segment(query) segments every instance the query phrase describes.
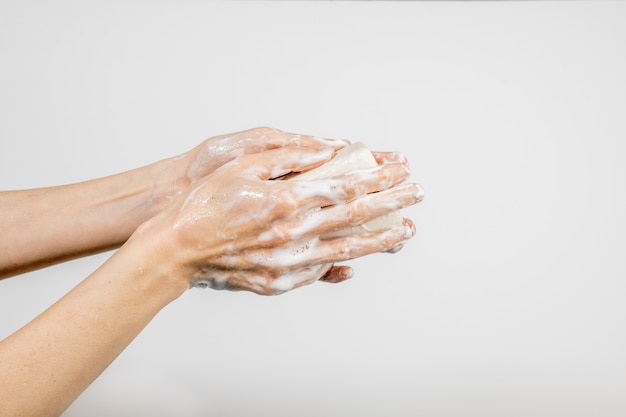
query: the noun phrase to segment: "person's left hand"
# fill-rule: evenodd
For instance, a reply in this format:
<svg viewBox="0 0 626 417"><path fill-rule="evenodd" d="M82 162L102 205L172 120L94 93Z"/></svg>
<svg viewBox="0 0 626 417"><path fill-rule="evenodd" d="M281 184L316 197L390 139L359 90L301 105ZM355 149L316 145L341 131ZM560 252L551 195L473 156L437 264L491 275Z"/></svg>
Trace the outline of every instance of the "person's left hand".
<svg viewBox="0 0 626 417"><path fill-rule="evenodd" d="M301 146L314 149L319 149L325 147L332 147L338 150L349 144L346 140L338 140L324 139L312 136L289 133L267 127L259 127L243 131L214 137L207 139L187 153L177 158L186 165L186 169L182 171L190 182L197 180L210 174L216 169L239 156L266 151L287 146Z"/></svg>
<svg viewBox="0 0 626 417"><path fill-rule="evenodd" d="M267 127L258 127L243 131L216 136L207 139L189 151L178 156L161 161L165 163L158 166L153 173L153 188L146 205L152 208L154 213L159 212L192 183L212 173L220 167L238 157L248 154L252 154L288 146L300 146L315 149L331 147L337 150L349 145L349 141L318 138L314 136L290 133Z"/></svg>

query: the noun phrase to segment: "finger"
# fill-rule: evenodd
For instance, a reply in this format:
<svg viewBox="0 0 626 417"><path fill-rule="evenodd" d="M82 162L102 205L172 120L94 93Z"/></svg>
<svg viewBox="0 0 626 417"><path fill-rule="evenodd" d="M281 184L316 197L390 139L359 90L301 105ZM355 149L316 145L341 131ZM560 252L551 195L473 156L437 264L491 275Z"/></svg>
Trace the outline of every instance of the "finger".
<svg viewBox="0 0 626 417"><path fill-rule="evenodd" d="M420 201L423 191L417 184L410 184L379 191L383 187L401 182L408 174L403 165L393 164L343 175L334 178L305 181L282 181L272 182L271 200L280 205L281 219L276 218L270 229L258 236L260 243L277 245L309 235L321 235L347 227L358 225L392 211L402 209ZM358 178L360 182L354 185Z"/></svg>
<svg viewBox="0 0 626 417"><path fill-rule="evenodd" d="M417 184L405 184L377 193L370 194L346 204L331 206L321 210L317 224L311 224L311 230L299 230L310 235L322 236L335 233L346 228L351 229L365 224L380 217L405 208L420 202L423 194ZM306 222L302 222L301 229L306 226Z"/></svg>
<svg viewBox="0 0 626 417"><path fill-rule="evenodd" d="M244 270L232 270L220 268L212 268L204 272L202 276L197 278L192 282L191 287L200 288L209 288L217 290L240 291L249 291L261 295L277 295L314 282L325 276L332 266L332 264L325 264L321 265L308 265L285 273L275 278L271 277L266 271Z"/></svg>
<svg viewBox="0 0 626 417"><path fill-rule="evenodd" d="M271 295L273 291L270 286L270 279L260 274L248 271L234 270L212 269L210 272L206 272L204 276L193 281L191 287L204 289L209 288L216 290L239 291L248 291L264 295Z"/></svg>
<svg viewBox="0 0 626 417"><path fill-rule="evenodd" d="M235 243L234 250L255 247L267 247L284 245L313 236L335 235L339 231L343 231L351 229L394 211L403 209L419 202L423 197L423 191L419 185L412 183L402 185L376 193L372 193L344 204L328 205L320 210L320 203L315 207L311 202L307 203L303 197L296 197L282 198L283 211L289 213L281 218L276 218L270 228L254 238L254 242L247 239L241 239ZM289 185L279 181L275 186L282 187ZM289 194L290 192L277 189L276 193ZM355 234L350 231L341 234Z"/></svg>
<svg viewBox="0 0 626 417"><path fill-rule="evenodd" d="M215 166L220 166L237 157L246 154L258 153L268 150L289 146L295 146L315 148L331 147L337 151L349 145L350 141L344 140L325 139L313 136L295 134L285 132L269 127L258 127L252 129L216 136L208 139L199 146L200 151L205 153L208 160L213 160L217 158L219 161Z"/></svg>
<svg viewBox="0 0 626 417"><path fill-rule="evenodd" d="M407 158L403 155L397 152L372 152L373 155L376 161L379 165L394 163L399 163L404 165L408 167L409 163Z"/></svg>
<svg viewBox="0 0 626 417"><path fill-rule="evenodd" d="M355 235L320 241L318 247L323 256L327 256L326 261L340 262L380 252L385 252L401 244L403 245L414 236L416 230L413 222L409 219L405 218L402 224L385 230L372 232L361 235Z"/></svg>
<svg viewBox="0 0 626 417"><path fill-rule="evenodd" d="M332 267L332 264L322 264L318 265L308 265L285 274L273 280L272 281L270 286L274 294L280 294L315 282L327 274Z"/></svg>
<svg viewBox="0 0 626 417"><path fill-rule="evenodd" d="M315 148L305 147L290 146L270 150L258 153L243 155L237 159L233 169L241 169L245 170L247 174L255 176L263 180L274 179L295 171L297 172L314 168L333 158L335 152L332 147Z"/></svg>
<svg viewBox="0 0 626 417"><path fill-rule="evenodd" d="M263 295L277 295L314 282L328 275L336 280L344 280L349 278L351 272L343 266L333 273L328 274L333 267L332 263L325 264L310 264L295 268L287 269L279 277L272 277L272 273L265 268L251 265L247 268L242 268L238 265L239 269L226 267L208 268L196 275L190 286L197 288L211 288L217 290L242 291L248 291Z"/></svg>
<svg viewBox="0 0 626 417"><path fill-rule="evenodd" d="M299 256L294 257L291 267L297 268L303 265L324 262L338 263L380 252L386 252L399 245L403 245L415 235L415 226L411 220L405 218L402 224L385 230L368 232L363 234L346 236L325 240L319 240L312 244L307 245L311 250L304 252Z"/></svg>
<svg viewBox="0 0 626 417"><path fill-rule="evenodd" d="M419 202L423 196L423 192L418 185L413 183L402 185L376 193L369 194L345 204L332 205L320 210L310 210L303 216L288 219L273 226L272 230L266 233L266 238L272 238L275 243L279 244L284 243L290 239L294 240L309 236L322 236L342 229L356 227L388 213L408 207Z"/></svg>
<svg viewBox="0 0 626 417"><path fill-rule="evenodd" d="M412 221L405 218L401 225L377 231L367 231L361 234L343 236L321 240L317 237L307 237L282 246L274 247L257 248L253 250L240 252L220 257L220 263L225 268L242 268L249 269L260 268L264 269L279 268L286 270L297 270L308 266L341 262L375 253L388 251L400 244L404 243L415 235L415 227Z"/></svg>
<svg viewBox="0 0 626 417"><path fill-rule="evenodd" d="M298 146L319 148L324 147L332 147L337 151L351 144L348 140L338 139L333 139L321 138L316 136L304 135L286 132L277 129L264 127L266 128L256 128L262 130L262 135L261 142L265 145L265 149L269 149L287 146Z"/></svg>
<svg viewBox="0 0 626 417"><path fill-rule="evenodd" d="M336 263L346 261L379 252L386 252L400 244L404 244L415 235L415 227L412 221L405 218L402 224L385 230L369 232L364 234L346 236L325 240L319 240L308 245L309 250L293 256L291 267L299 268L303 265L321 263Z"/></svg>
<svg viewBox="0 0 626 417"><path fill-rule="evenodd" d="M397 185L407 179L410 174L407 168L401 164L389 164L366 169L358 170L328 178L309 180L299 180L295 178L287 182L298 184L293 187L294 197L307 204L302 204L304 208L321 207L345 203L368 194L382 191Z"/></svg>
<svg viewBox="0 0 626 417"><path fill-rule="evenodd" d="M354 276L354 271L351 267L347 266L333 266L324 276L319 279L321 281L331 283L338 283L350 279Z"/></svg>

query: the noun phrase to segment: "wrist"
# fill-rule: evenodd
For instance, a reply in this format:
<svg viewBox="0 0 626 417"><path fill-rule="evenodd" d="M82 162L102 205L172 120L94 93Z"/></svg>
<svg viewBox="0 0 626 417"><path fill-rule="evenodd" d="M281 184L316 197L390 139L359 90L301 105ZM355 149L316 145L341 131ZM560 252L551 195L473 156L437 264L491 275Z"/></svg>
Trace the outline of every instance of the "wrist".
<svg viewBox="0 0 626 417"><path fill-rule="evenodd" d="M163 210L179 195L186 189L191 182L186 175L187 167L184 155L180 157L168 158L144 167L146 174L147 187L148 193L145 200L145 205L147 209L147 214L145 220L149 219Z"/></svg>
<svg viewBox="0 0 626 417"><path fill-rule="evenodd" d="M161 216L157 215L140 225L118 252L126 259L132 262L132 268L136 276L150 289L161 293L166 303L170 302L182 295L189 287L188 273L179 258L179 251L169 228L160 227L160 221Z"/></svg>

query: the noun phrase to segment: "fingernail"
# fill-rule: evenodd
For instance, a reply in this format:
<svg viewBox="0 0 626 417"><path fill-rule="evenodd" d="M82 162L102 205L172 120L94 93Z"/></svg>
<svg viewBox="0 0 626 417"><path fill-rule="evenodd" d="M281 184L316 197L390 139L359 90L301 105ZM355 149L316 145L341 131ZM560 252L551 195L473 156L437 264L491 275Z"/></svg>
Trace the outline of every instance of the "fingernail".
<svg viewBox="0 0 626 417"><path fill-rule="evenodd" d="M424 190L419 184L415 184L415 188L416 188L415 192L415 196L416 202L417 203L421 202L423 199L425 194Z"/></svg>
<svg viewBox="0 0 626 417"><path fill-rule="evenodd" d="M353 278L354 274L354 269L352 268L346 268L342 270L342 275L345 280Z"/></svg>
<svg viewBox="0 0 626 417"><path fill-rule="evenodd" d="M416 231L415 225L411 222L405 222L404 225L404 229L403 234L406 239L410 239L411 238L415 235Z"/></svg>

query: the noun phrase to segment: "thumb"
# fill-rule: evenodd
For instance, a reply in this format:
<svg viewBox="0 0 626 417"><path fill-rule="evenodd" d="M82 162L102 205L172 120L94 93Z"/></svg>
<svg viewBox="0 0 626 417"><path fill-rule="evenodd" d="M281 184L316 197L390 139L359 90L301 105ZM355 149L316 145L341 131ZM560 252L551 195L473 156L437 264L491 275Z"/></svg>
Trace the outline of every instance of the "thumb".
<svg viewBox="0 0 626 417"><path fill-rule="evenodd" d="M293 172L300 172L315 168L330 160L335 155L335 149L331 147L316 148L297 146L287 146L258 153L245 155L240 158L240 166L246 169L247 172L258 177L263 180L275 179Z"/></svg>

